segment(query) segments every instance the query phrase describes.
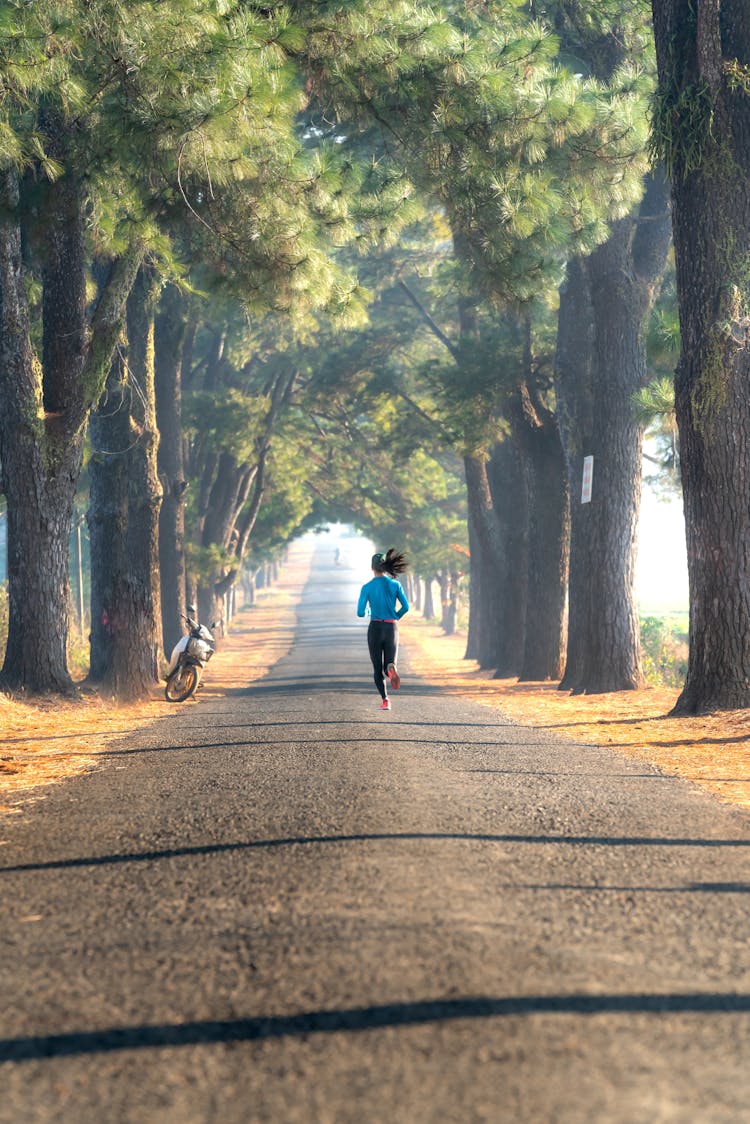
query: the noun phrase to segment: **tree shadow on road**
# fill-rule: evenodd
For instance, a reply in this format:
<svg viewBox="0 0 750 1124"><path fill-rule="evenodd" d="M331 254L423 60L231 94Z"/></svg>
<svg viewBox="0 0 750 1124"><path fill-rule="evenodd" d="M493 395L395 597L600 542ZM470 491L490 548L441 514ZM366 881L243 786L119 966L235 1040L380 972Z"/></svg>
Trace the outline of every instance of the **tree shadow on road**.
<svg viewBox="0 0 750 1124"><path fill-rule="evenodd" d="M0 1063L108 1053L125 1050L234 1043L317 1034L370 1031L393 1027L409 1027L439 1022L541 1015L673 1015L677 1014L722 1015L746 1014L750 1012L750 995L745 993L679 993L535 995L512 997L478 997L430 1000L334 1010L320 1010L288 1015L122 1027L0 1040Z"/></svg>
<svg viewBox="0 0 750 1124"><path fill-rule="evenodd" d="M308 836L293 836L279 838L215 843L159 850L82 857L0 866L0 875L14 873L161 861L177 858L298 846L342 845L416 841L489 843L568 847L687 847L710 848L750 848L750 838L727 839L723 838L585 836L468 833L456 832L421 832L415 831Z"/></svg>

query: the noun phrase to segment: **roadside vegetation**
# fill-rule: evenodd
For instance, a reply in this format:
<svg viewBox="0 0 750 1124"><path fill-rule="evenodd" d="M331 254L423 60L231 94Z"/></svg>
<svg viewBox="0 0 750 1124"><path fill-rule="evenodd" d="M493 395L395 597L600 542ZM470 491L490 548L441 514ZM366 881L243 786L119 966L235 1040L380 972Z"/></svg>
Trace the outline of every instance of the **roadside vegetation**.
<svg viewBox="0 0 750 1124"><path fill-rule="evenodd" d="M643 648L644 670L647 683L651 686L661 686L681 689L684 683L687 670L688 644L688 626L687 613L676 614L672 613L661 616L649 616L641 618L641 639Z"/></svg>

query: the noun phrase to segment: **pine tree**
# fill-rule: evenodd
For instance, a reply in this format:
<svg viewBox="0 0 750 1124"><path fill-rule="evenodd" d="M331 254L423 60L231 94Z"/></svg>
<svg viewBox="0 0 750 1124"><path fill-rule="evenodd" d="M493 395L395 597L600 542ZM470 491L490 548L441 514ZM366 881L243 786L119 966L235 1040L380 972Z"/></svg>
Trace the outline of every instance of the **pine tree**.
<svg viewBox="0 0 750 1124"><path fill-rule="evenodd" d="M750 577L747 544L750 539L750 502L746 453L750 419L747 389L750 370L748 263L750 256L750 26L746 4L738 0L696 5L684 0L652 0L659 79L653 126L655 148L670 172L681 339L681 349L675 378L675 399L686 522L690 592L690 649L686 681L673 713L699 714L718 709L744 708L750 704Z"/></svg>
<svg viewBox="0 0 750 1124"><path fill-rule="evenodd" d="M67 635L67 538L88 410L100 397L124 320L126 300L147 249L158 257L166 251L155 218L176 199L191 207L185 183L198 165L210 167L218 146L267 121L267 98L285 64L283 20L246 16L239 5L173 0L168 4L123 4L108 0L62 6L44 2L12 7L6 16L0 132L3 157L0 230L0 306L2 337L0 440L4 489L8 500L10 620L3 681L32 690L69 688L65 651ZM102 265L95 304L88 306L89 265L96 259ZM297 87L287 100L299 106Z"/></svg>
<svg viewBox="0 0 750 1124"><path fill-rule="evenodd" d="M593 250L570 261L560 297L556 382L559 409L565 443L571 500L571 548L567 661L561 687L581 693L638 687L642 683L639 628L634 583L642 457L642 428L632 406L633 395L646 380L645 325L665 267L669 238L669 219L664 178L657 172L646 180L642 200L610 225L606 239ZM577 58L577 65L616 89L630 87L640 94L639 119L645 123L645 101L652 67L646 14L644 9L553 0L544 7L561 39L561 51ZM595 482L591 503L580 503L583 457L593 456ZM632 132L637 148L634 166L644 172L645 140L642 129Z"/></svg>

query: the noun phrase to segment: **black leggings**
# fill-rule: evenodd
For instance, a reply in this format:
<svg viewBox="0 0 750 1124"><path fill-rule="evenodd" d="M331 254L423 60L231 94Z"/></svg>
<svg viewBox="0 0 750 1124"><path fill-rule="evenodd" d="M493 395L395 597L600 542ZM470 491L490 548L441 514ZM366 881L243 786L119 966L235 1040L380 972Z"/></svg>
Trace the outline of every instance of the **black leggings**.
<svg viewBox="0 0 750 1124"><path fill-rule="evenodd" d="M367 637L369 653L373 664L375 685L383 699L387 697L386 686L386 672L388 664L395 663L398 649L398 627L396 622L375 621L371 620L368 629Z"/></svg>

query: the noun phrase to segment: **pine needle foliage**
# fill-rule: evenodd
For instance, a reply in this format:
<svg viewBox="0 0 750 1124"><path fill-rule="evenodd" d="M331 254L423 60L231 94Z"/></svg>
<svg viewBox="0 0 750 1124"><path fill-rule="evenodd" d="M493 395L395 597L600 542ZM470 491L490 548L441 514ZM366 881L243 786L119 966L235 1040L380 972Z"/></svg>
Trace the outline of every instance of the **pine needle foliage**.
<svg viewBox="0 0 750 1124"><path fill-rule="evenodd" d="M626 214L639 197L647 128L643 107L648 85L638 66L623 68L608 82L574 71L560 56L561 42L550 23L530 18L520 5L511 3L483 5L378 3L293 5L308 28L303 61L323 117L379 126L391 155L404 161L417 186L441 201L455 232L460 230L476 279L504 301L527 302L544 287L559 283L561 263L569 253L586 253L607 237L607 223Z"/></svg>

